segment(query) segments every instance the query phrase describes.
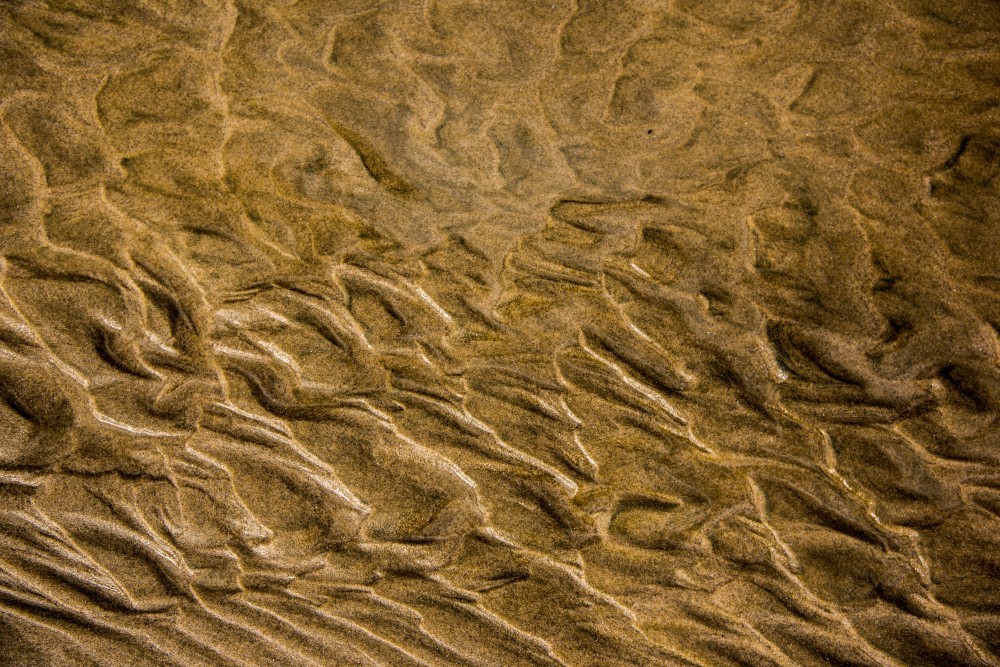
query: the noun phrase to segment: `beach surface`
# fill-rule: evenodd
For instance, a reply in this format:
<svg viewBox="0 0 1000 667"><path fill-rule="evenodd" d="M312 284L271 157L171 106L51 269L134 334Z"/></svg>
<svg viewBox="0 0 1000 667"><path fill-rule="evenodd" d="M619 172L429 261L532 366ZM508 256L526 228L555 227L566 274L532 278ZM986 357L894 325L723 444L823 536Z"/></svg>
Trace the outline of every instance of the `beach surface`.
<svg viewBox="0 0 1000 667"><path fill-rule="evenodd" d="M1000 3L989 0L337 0L9 0L0 4L0 662L5 665L446 666L1000 666Z"/></svg>

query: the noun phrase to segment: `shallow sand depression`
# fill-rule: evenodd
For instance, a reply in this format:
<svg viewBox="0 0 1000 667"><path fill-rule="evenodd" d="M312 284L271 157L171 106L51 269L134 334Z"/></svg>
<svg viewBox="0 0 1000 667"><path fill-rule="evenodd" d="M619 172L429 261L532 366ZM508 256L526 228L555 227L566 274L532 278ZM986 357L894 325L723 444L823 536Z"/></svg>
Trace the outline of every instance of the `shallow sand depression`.
<svg viewBox="0 0 1000 667"><path fill-rule="evenodd" d="M465 2L438 0L7 0L0 9L0 663L7 665L641 666L1000 665L1000 4L990 0L538 0Z"/></svg>

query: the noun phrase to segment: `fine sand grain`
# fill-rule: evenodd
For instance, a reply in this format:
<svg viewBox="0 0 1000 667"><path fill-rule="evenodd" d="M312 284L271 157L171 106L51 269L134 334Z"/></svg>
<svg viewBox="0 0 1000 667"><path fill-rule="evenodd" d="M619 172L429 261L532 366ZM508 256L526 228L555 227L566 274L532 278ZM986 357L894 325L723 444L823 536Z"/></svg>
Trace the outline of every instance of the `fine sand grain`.
<svg viewBox="0 0 1000 667"><path fill-rule="evenodd" d="M0 2L0 661L3 665L450 666L1000 666L1000 3L992 0L7 0Z"/></svg>

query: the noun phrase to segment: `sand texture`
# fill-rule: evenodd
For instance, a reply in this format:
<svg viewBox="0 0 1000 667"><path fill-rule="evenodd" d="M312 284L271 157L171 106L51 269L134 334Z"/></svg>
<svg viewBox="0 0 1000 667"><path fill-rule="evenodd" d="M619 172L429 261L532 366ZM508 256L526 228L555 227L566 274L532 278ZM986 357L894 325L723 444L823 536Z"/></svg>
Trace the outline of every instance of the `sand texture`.
<svg viewBox="0 0 1000 667"><path fill-rule="evenodd" d="M1000 1L964 0L3 0L0 4L0 665L354 666L1000 666Z"/></svg>

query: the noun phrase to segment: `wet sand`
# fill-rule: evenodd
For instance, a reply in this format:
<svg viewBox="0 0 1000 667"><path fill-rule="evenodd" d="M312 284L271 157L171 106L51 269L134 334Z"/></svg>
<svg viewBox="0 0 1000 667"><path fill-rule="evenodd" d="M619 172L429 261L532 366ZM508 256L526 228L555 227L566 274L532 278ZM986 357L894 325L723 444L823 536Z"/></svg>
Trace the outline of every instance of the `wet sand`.
<svg viewBox="0 0 1000 667"><path fill-rule="evenodd" d="M3 665L538 665L593 666L1000 665L1000 4L986 0L359 1L11 0L0 5L0 655Z"/></svg>

